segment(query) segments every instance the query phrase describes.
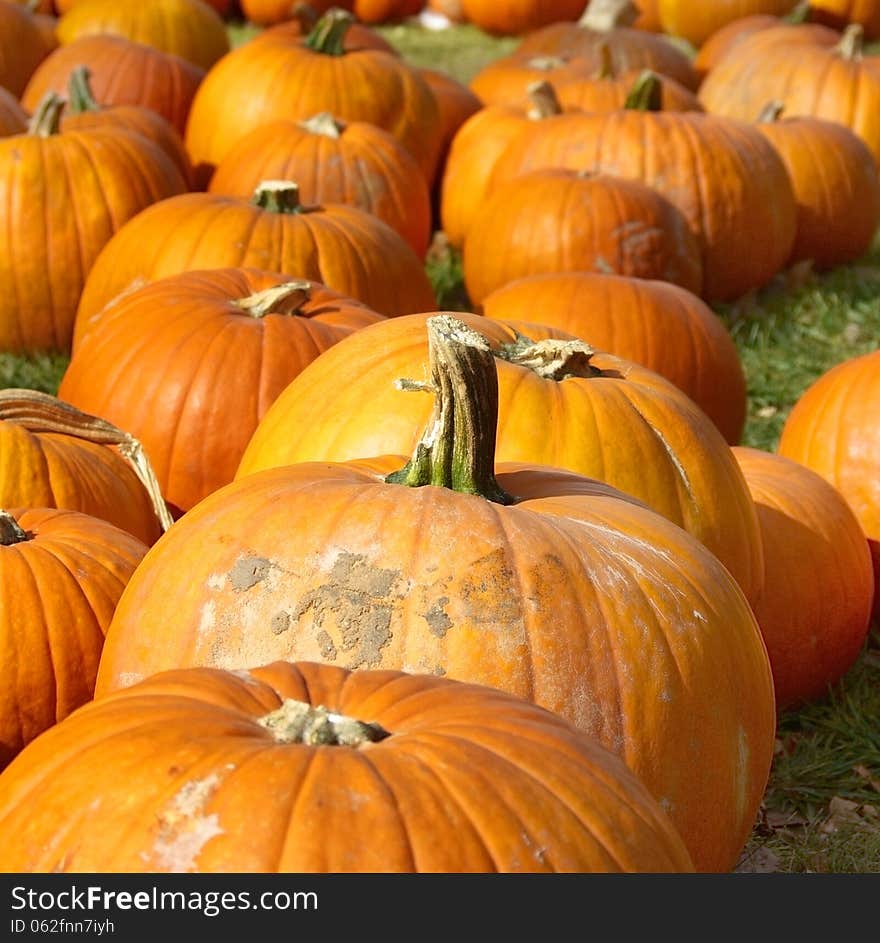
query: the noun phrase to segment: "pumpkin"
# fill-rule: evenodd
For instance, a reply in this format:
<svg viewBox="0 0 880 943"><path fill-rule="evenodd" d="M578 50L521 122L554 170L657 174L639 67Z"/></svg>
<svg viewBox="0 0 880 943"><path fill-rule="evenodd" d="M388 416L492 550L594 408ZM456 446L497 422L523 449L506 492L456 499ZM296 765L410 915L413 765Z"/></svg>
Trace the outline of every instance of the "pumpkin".
<svg viewBox="0 0 880 943"><path fill-rule="evenodd" d="M633 24L634 28L652 32L662 32L662 28L659 16L659 0L637 0L637 5L639 9L639 16Z"/></svg>
<svg viewBox="0 0 880 943"><path fill-rule="evenodd" d="M331 3L321 10L321 4L316 8L313 4L296 2L292 11L293 18L282 21L256 34L249 42L256 43L279 41L289 46L292 41L304 41L320 20L320 14L328 12L332 7L350 10L351 3ZM352 22L345 33L342 42L344 49L349 52L366 49L376 49L396 56L400 55L397 49L375 30L359 22Z"/></svg>
<svg viewBox="0 0 880 943"><path fill-rule="evenodd" d="M82 0L60 18L56 33L63 46L85 36L108 33L151 46L163 52L176 55L201 68L207 70L230 50L230 46L223 20L211 6L198 0L152 0L148 3L120 3L116 0Z"/></svg>
<svg viewBox="0 0 880 943"><path fill-rule="evenodd" d="M787 27L760 32L745 40L729 53L706 78L698 96L707 112L752 122L769 100L779 101L788 117L817 117L843 124L860 136L869 147L876 161L880 163L880 57L864 55L862 27L853 25L836 45L830 46L814 37L798 42L783 40L801 27Z"/></svg>
<svg viewBox="0 0 880 943"><path fill-rule="evenodd" d="M378 217L405 239L417 256L424 258L431 234L431 206L428 186L413 157L391 134L367 122L342 122L325 112L302 122L276 121L256 128L240 140L220 163L209 184L209 192L243 197L252 195L262 180L274 179L296 180L305 203L343 203L358 207Z"/></svg>
<svg viewBox="0 0 880 943"><path fill-rule="evenodd" d="M470 81L469 88L486 105L518 105L522 100L524 91L533 83L543 81L555 86L561 81L580 78L592 78L595 72L592 63L587 60L562 56L529 56L513 53L507 56L496 59L482 68Z"/></svg>
<svg viewBox="0 0 880 943"><path fill-rule="evenodd" d="M373 23L377 24L400 20L418 15L425 6L425 0L354 0L353 11L355 15L361 22L369 24Z"/></svg>
<svg viewBox="0 0 880 943"><path fill-rule="evenodd" d="M523 34L555 22L576 20L582 13L586 4L584 0L462 0L461 5L464 19L487 33L499 35L516 35Z"/></svg>
<svg viewBox="0 0 880 943"><path fill-rule="evenodd" d="M554 22L527 35L520 44L517 51L520 55L537 56L562 56L588 60L594 69L599 69L608 50L615 73L648 69L676 80L689 89L696 90L699 80L687 54L664 37L633 27L639 16L639 8L630 0L592 0L578 23Z"/></svg>
<svg viewBox="0 0 880 943"><path fill-rule="evenodd" d="M836 29L842 29L851 24L861 25L864 29L866 38L873 40L880 38L880 2L876 0L810 0L810 16L813 21L826 24Z"/></svg>
<svg viewBox="0 0 880 943"><path fill-rule="evenodd" d="M239 4L246 20L260 26L271 26L275 24L284 23L291 19L296 19L299 14L307 17L313 14L322 14L328 12L333 7L351 10L354 0L310 0L304 4L297 3L292 0L239 0Z"/></svg>
<svg viewBox="0 0 880 943"><path fill-rule="evenodd" d="M102 520L69 510L35 509L9 511L0 509L0 649L4 652L3 698L0 702L0 770L7 765L28 743L92 698L104 636L123 588L149 548L131 535Z"/></svg>
<svg viewBox="0 0 880 943"><path fill-rule="evenodd" d="M516 279L484 298L482 313L491 319L509 322L536 322L571 334L602 350L647 367L674 383L705 411L731 445L739 442L745 423L747 401L746 380L736 345L717 314L691 292L665 282L594 273L564 273Z"/></svg>
<svg viewBox="0 0 880 943"><path fill-rule="evenodd" d="M88 66L92 95L101 105L138 105L155 111L167 120L182 136L195 91L205 74L203 70L179 57L112 35L86 36L51 53L37 69L29 82L22 98L25 107L33 111L48 91L66 95L71 75L78 66Z"/></svg>
<svg viewBox="0 0 880 943"><path fill-rule="evenodd" d="M0 232L4 232L0 254L0 349L7 352L69 351L76 307L91 264L116 230L143 208L163 198L184 192L188 187L169 156L156 145L137 134L110 127L58 133L63 102L51 92L35 114L28 133L0 139Z"/></svg>
<svg viewBox="0 0 880 943"><path fill-rule="evenodd" d="M658 0L658 10L661 27L666 33L686 39L695 47L699 47L711 36L727 24L752 15L764 15L781 17L790 12L796 4L796 0L713 0L709 3L694 3L687 0Z"/></svg>
<svg viewBox="0 0 880 943"><path fill-rule="evenodd" d="M382 320L381 316L319 284L249 269L221 269L170 276L128 294L82 327L79 342L59 387L59 396L80 409L102 416L136 436L146 447L164 497L183 511L233 479L243 452L261 416L290 381L319 354L356 329Z"/></svg>
<svg viewBox="0 0 880 943"><path fill-rule="evenodd" d="M866 640L870 625L874 585L871 556L860 524L841 493L818 474L788 458L748 448L733 449L755 501L764 549L765 585L752 607L767 647L773 674L777 710L798 706L826 695L830 686L839 681L854 664Z"/></svg>
<svg viewBox="0 0 880 943"><path fill-rule="evenodd" d="M463 0L428 0L427 7L428 10L446 17L450 22L461 23L466 21L463 8Z"/></svg>
<svg viewBox="0 0 880 943"><path fill-rule="evenodd" d="M397 138L416 159L428 183L433 179L440 146L437 105L431 90L414 69L397 57L374 49L345 50L344 37L352 22L351 14L336 9L325 15L304 41L300 36L246 44L233 51L209 74L196 93L185 137L192 160L207 176L238 140L255 128L277 119L305 120L324 110L341 120L372 122Z"/></svg>
<svg viewBox="0 0 880 943"><path fill-rule="evenodd" d="M880 178L877 166L867 145L849 129L838 123L810 117L780 119L784 108L778 103L772 103L760 115L758 127L780 154L791 179L797 204L797 234L789 262L812 260L815 269L824 270L856 260L868 251L880 221Z"/></svg>
<svg viewBox="0 0 880 943"><path fill-rule="evenodd" d="M562 167L641 180L669 199L684 214L701 246L703 267L703 298L714 301L733 300L765 284L787 263L795 237L797 212L792 186L782 159L757 129L741 123L694 112L661 112L657 77L647 73L632 92L627 109L603 114L566 113L542 122L540 136L518 132L495 163L487 189L490 196L502 182L536 169Z"/></svg>
<svg viewBox="0 0 880 943"><path fill-rule="evenodd" d="M0 391L0 507L34 507L67 509L105 520L150 545L172 522L148 458L140 442L135 437L100 418L83 412L69 404L36 390L9 388Z"/></svg>
<svg viewBox="0 0 880 943"><path fill-rule="evenodd" d="M28 118L26 113L21 107L15 96L4 88L0 86L0 137L23 133L27 130Z"/></svg>
<svg viewBox="0 0 880 943"><path fill-rule="evenodd" d="M582 271L597 271L672 282L699 294L703 285L700 248L680 210L646 184L605 174L584 174L569 170L548 169L526 174L499 186L478 212L466 238L463 255L464 278L469 298L479 308L488 294L515 279L530 275Z"/></svg>
<svg viewBox="0 0 880 943"><path fill-rule="evenodd" d="M23 7L5 0L0 0L0 85L18 98L38 66L50 51L32 13Z"/></svg>
<svg viewBox="0 0 880 943"><path fill-rule="evenodd" d="M178 168L184 181L188 184L192 175L192 168L181 136L165 118L151 109L137 105L100 106L94 97L91 86L89 69L83 65L74 69L70 76L67 106L62 118L61 127L63 131L110 127L126 129L137 133L154 143L170 157Z"/></svg>
<svg viewBox="0 0 880 943"><path fill-rule="evenodd" d="M560 718L528 702L487 687L393 671L348 671L318 663L277 663L241 672L200 669L172 671L89 705L34 744L0 777L0 824L8 838L0 855L4 871L309 873L472 872L689 872L694 865L665 812L618 758ZM49 817L26 812L38 794L50 806L63 796L69 819L84 824L67 830L61 843ZM85 807L100 808L106 828L87 828ZM106 773L95 782L96 764Z"/></svg>
<svg viewBox="0 0 880 943"><path fill-rule="evenodd" d="M233 10L234 0L202 0L215 9L221 16L225 17ZM82 4L85 0L54 0L54 6L59 14L63 14L77 5Z"/></svg>
<svg viewBox="0 0 880 943"><path fill-rule="evenodd" d="M544 81L530 85L521 106L489 106L477 112L463 124L452 140L444 167L440 188L440 217L444 234L452 246L461 248L475 216L486 197L488 184L496 162L511 140L527 128L538 134L541 122L563 111L552 86Z"/></svg>
<svg viewBox="0 0 880 943"><path fill-rule="evenodd" d="M258 267L266 271L291 272L302 278L320 282L389 316L433 309L437 303L421 261L401 236L379 219L355 207L338 204L307 206L300 202L297 184L287 181L263 181L251 201L217 194L193 193L162 202L129 222L100 254L82 292L76 318L90 318L121 293L167 275L204 268Z"/></svg>
<svg viewBox="0 0 880 943"><path fill-rule="evenodd" d="M778 447L779 454L804 465L820 475L842 494L858 518L868 538L874 562L875 585L880 585L880 383L880 351L844 360L819 377L799 398L784 424ZM875 593L875 618L880 616L880 593Z"/></svg>
<svg viewBox="0 0 880 943"><path fill-rule="evenodd" d="M720 433L704 413L668 381L636 364L590 350L571 336L536 324L511 326L475 315L462 315L462 320L488 338L497 354L501 400L497 460L551 465L600 479L639 499L698 538L718 556L750 596L760 586L763 574L754 508L741 473ZM430 401L397 388L395 381L424 374L426 314L375 324L344 339L311 364L282 392L260 422L244 454L237 477L280 465L314 461L345 461L367 455L411 453L430 412Z"/></svg>

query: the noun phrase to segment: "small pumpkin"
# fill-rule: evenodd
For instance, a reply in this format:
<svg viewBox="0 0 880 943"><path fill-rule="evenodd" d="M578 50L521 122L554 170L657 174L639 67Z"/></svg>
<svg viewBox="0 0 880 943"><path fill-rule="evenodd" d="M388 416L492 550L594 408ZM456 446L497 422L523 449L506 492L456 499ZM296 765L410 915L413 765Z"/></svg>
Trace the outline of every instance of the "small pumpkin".
<svg viewBox="0 0 880 943"><path fill-rule="evenodd" d="M16 97L20 97L29 80L39 65L51 51L35 21L35 16L27 9L16 4L0 0L0 85Z"/></svg>
<svg viewBox="0 0 880 943"><path fill-rule="evenodd" d="M469 88L486 105L518 105L522 100L524 91L535 82L547 82L554 86L566 80L592 78L596 71L589 60L563 56L530 56L513 53L494 60L485 66L470 80Z"/></svg>
<svg viewBox="0 0 880 943"><path fill-rule="evenodd" d="M246 20L257 25L266 27L297 20L299 16L310 19L314 16L328 12L333 7L351 10L355 0L308 0L308 3L298 3L293 0L238 0Z"/></svg>
<svg viewBox="0 0 880 943"><path fill-rule="evenodd" d="M812 21L828 25L836 29L844 29L847 25L857 24L863 27L867 39L874 40L880 37L880 2L876 0L810 0L810 16Z"/></svg>
<svg viewBox="0 0 880 943"><path fill-rule="evenodd" d="M466 21L491 34L502 35L517 35L524 34L555 22L576 20L584 11L586 0L506 0L502 3L491 0L461 0L462 14Z"/></svg>
<svg viewBox="0 0 880 943"><path fill-rule="evenodd" d="M693 3L688 0L658 0L657 4L660 23L666 33L683 38L696 47L700 47L709 37L728 24L748 16L759 15L781 17L789 13L796 4L796 0L713 0L709 3Z"/></svg>
<svg viewBox="0 0 880 943"><path fill-rule="evenodd" d="M425 6L425 0L354 0L353 11L355 15L361 22L369 24L377 24L398 21L415 16L420 13Z"/></svg>

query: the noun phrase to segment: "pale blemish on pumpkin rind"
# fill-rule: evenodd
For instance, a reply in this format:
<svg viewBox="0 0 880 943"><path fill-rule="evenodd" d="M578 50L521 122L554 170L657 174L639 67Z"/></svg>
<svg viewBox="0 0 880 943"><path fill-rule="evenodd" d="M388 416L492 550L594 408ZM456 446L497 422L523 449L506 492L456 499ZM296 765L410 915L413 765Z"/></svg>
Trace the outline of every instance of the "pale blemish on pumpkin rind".
<svg viewBox="0 0 880 943"><path fill-rule="evenodd" d="M237 559L229 573L229 580L235 592L245 592L264 580L268 575L272 565L270 561L264 558L250 555L243 555Z"/></svg>
<svg viewBox="0 0 880 943"><path fill-rule="evenodd" d="M152 850L141 855L154 869L172 873L187 873L195 870L198 858L206 844L213 838L224 833L216 813L206 815L204 809L221 783L221 776L215 772L201 779L187 781L159 814L157 835Z"/></svg>

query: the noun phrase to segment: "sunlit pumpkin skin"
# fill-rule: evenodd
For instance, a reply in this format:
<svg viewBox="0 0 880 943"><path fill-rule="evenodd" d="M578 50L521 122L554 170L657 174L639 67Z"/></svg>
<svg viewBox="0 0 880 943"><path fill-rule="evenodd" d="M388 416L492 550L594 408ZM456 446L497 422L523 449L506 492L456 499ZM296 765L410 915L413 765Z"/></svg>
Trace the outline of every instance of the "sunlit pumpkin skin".
<svg viewBox="0 0 880 943"><path fill-rule="evenodd" d="M595 271L667 281L699 294L702 288L702 262L699 244L679 209L647 185L606 174L584 175L571 170L548 169L525 174L497 187L475 218L464 244L463 273L469 299L479 308L488 294L513 280L530 275L583 271Z"/></svg>
<svg viewBox="0 0 880 943"><path fill-rule="evenodd" d="M206 71L230 50L230 46L223 20L211 6L197 0L152 0L148 3L120 3L116 0L84 0L60 18L56 32L62 46L85 36L108 33L151 46L163 52L179 56Z"/></svg>
<svg viewBox="0 0 880 943"><path fill-rule="evenodd" d="M640 15L633 25L635 28L651 32L662 32L662 27L660 23L658 5L660 0L638 0L637 4L640 11Z"/></svg>
<svg viewBox="0 0 880 943"><path fill-rule="evenodd" d="M600 378L569 377L561 381L545 379L529 367L498 359L501 404L496 455L499 461L531 462L564 468L599 479L634 496L699 539L723 561L749 597L763 580L759 534L753 506L741 473L720 433L704 413L666 379L631 362L601 353L590 362L604 374ZM238 478L275 466L311 461L346 461L367 455L411 453L431 409L430 397L397 389L396 379L423 378L426 357L425 314L372 325L338 343L302 372L277 399L258 426L239 467ZM495 350L509 344L526 331L468 313L460 319L488 338ZM529 323L526 338L572 337L554 329ZM606 375L619 370L620 380Z"/></svg>
<svg viewBox="0 0 880 943"><path fill-rule="evenodd" d="M61 102L54 100L35 116L31 132L0 139L0 230L6 235L0 242L0 347L4 352L69 351L76 308L92 262L117 229L151 203L185 191L188 186L169 156L153 143L135 134L112 127L57 133Z"/></svg>
<svg viewBox="0 0 880 943"><path fill-rule="evenodd" d="M880 352L874 352L841 362L824 374L809 387L796 403L784 425L778 448L780 454L806 466L819 474L841 492L858 518L868 538L874 562L875 585L880 585ZM875 593L875 618L880 616L880 593Z"/></svg>
<svg viewBox="0 0 880 943"><path fill-rule="evenodd" d="M779 110L771 106L756 126L776 149L784 161L793 185L798 210L797 233L790 261L812 260L816 269L825 270L856 260L867 252L880 222L880 177L872 154L861 138L841 124L816 118L779 118Z"/></svg>
<svg viewBox="0 0 880 943"><path fill-rule="evenodd" d="M356 17L364 23L375 24L396 21L415 16L425 7L425 0L354 0L353 11Z"/></svg>
<svg viewBox="0 0 880 943"><path fill-rule="evenodd" d="M444 166L440 189L440 216L443 232L451 245L461 248L475 216L485 201L488 184L497 161L512 140L527 129L538 134L541 122L562 112L562 108L551 86L546 82L532 87L516 106L489 106L477 112L464 122L452 140Z"/></svg>
<svg viewBox="0 0 880 943"><path fill-rule="evenodd" d="M245 18L250 22L260 26L271 26L295 19L295 3L290 0L240 0L240 5ZM308 0L308 5L318 15L325 13L333 7L352 10L354 0Z"/></svg>
<svg viewBox="0 0 880 943"><path fill-rule="evenodd" d="M250 269L224 269L170 276L127 295L83 326L79 342L59 388L59 397L87 412L101 416L133 434L146 448L165 499L184 512L204 497L232 480L245 448L260 418L284 387L319 354L355 330L383 319L381 315L316 283Z"/></svg>
<svg viewBox="0 0 880 943"><path fill-rule="evenodd" d="M22 6L0 0L0 85L17 97L21 96L30 78L40 63L50 52L32 13Z"/></svg>
<svg viewBox="0 0 880 943"><path fill-rule="evenodd" d="M730 444L739 443L745 423L747 399L746 380L736 345L717 314L694 294L669 283L604 274L567 273L520 278L491 293L483 302L482 314L494 320L543 324L570 333L597 348L642 365L662 375L693 399L710 417Z"/></svg>
<svg viewBox="0 0 880 943"><path fill-rule="evenodd" d="M579 78L592 78L597 71L589 60L560 56L533 56L514 53L495 60L485 66L472 79L469 84L470 89L486 105L521 105L527 89L533 82L546 81L556 87L557 83Z"/></svg>
<svg viewBox="0 0 880 943"><path fill-rule="evenodd" d="M689 872L694 866L669 818L618 758L554 714L498 690L438 678L387 671L347 671L317 663L279 663L237 672L196 669L169 672L92 704L30 748L0 780L0 823L9 839L0 855L2 871L312 873ZM28 813L37 794L45 804L56 801L55 789L83 796L82 803L106 817L107 827L68 830L62 846L47 818ZM331 711L358 732L297 737L283 719L298 704ZM66 799L70 819L88 819ZM95 783L95 762L108 774ZM344 739L315 745L314 737ZM88 800L82 785L92 783Z"/></svg>
<svg viewBox="0 0 880 943"><path fill-rule="evenodd" d="M491 463L495 393L484 387L481 362L457 363L450 349L439 372L432 353L432 388L459 390L462 374L470 380L469 399L434 411L417 453L427 457L429 480L407 465L406 481L435 481L437 486L387 484L383 476L405 460L288 466L244 478L205 500L171 530L138 572L110 630L101 667L101 693L153 673L160 665L240 664L249 656L260 662L299 656L358 670L390 665L424 674L436 672L517 693L560 714L619 754L670 814L699 869L729 869L751 828L769 770L774 726L772 683L763 642L745 598L718 560L684 532L626 496L577 475L533 465L499 466L496 480ZM188 546L200 549L185 581L173 574ZM446 447L456 449L449 478L434 461ZM697 803L713 792L723 813L709 818ZM507 494L504 505L482 495L496 488ZM298 536L307 506L312 508L308 533ZM286 527L295 527L296 542L279 537ZM160 621L155 603L163 597L168 607ZM694 749L704 762L687 762ZM166 613L178 614L172 629Z"/></svg>
<svg viewBox="0 0 880 943"><path fill-rule="evenodd" d="M598 4L593 0L578 23L554 22L527 35L517 49L520 54L534 56L562 56L588 60L596 70L602 65L603 58L609 53L615 73L648 69L673 78L690 90L698 89L699 80L688 56L665 37L633 27L639 15L639 8L629 0L616 0L610 3Z"/></svg>
<svg viewBox="0 0 880 943"><path fill-rule="evenodd" d="M439 115L441 144L436 173L432 182L435 189L439 190L439 185L452 141L463 124L483 107L481 101L468 87L443 71L432 69L420 68L419 73L432 90L439 109Z"/></svg>
<svg viewBox="0 0 880 943"><path fill-rule="evenodd" d="M759 32L741 43L726 56L706 78L698 94L704 108L711 113L752 122L769 101L776 100L783 106L786 117L817 117L843 124L860 135L880 165L880 57L864 54L860 27L854 26L843 36L835 46L816 39L801 42L783 41L785 35L776 29ZM807 27L784 27L788 34Z"/></svg>
<svg viewBox="0 0 880 943"><path fill-rule="evenodd" d="M90 318L117 296L141 284L184 271L209 268L254 267L265 271L295 273L296 277L320 282L390 317L435 308L436 300L421 261L396 231L363 210L340 204L303 207L292 184L262 185L256 202L217 194L194 193L163 201L127 224L100 255L83 290L76 318Z"/></svg>
<svg viewBox="0 0 880 943"><path fill-rule="evenodd" d="M729 23L752 15L763 15L781 17L790 12L796 4L796 0L712 0L708 3L694 3L687 0L658 0L658 9L660 24L666 33L686 39L695 47L700 47L711 36Z"/></svg>
<svg viewBox="0 0 880 943"><path fill-rule="evenodd" d="M842 29L851 24L859 24L864 28L866 38L870 40L880 38L880 2L876 0L811 0L810 7L811 20L826 24L836 29Z"/></svg>
<svg viewBox="0 0 880 943"><path fill-rule="evenodd" d="M733 300L765 284L787 263L795 237L797 212L793 191L783 162L770 143L752 126L698 113L624 110L603 114L565 113L542 122L540 135L528 136L522 132L511 140L495 164L488 188L489 195L503 182L530 171L554 166L637 179L659 191L683 212L702 248L703 298L714 301Z"/></svg>
<svg viewBox="0 0 880 943"><path fill-rule="evenodd" d="M304 203L308 204L343 203L358 207L380 218L405 239L417 256L424 258L431 234L431 206L428 186L414 158L392 135L367 122L340 122L327 112L303 122L277 121L258 127L240 140L220 163L207 188L213 193L250 198L262 180L297 180Z"/></svg>
<svg viewBox="0 0 880 943"><path fill-rule="evenodd" d="M231 0L202 0L212 7L222 16L226 16L231 12L233 4ZM82 4L86 0L54 0L54 7L58 14L63 14L77 5Z"/></svg>
<svg viewBox="0 0 880 943"><path fill-rule="evenodd" d="M27 130L28 116L22 108L15 96L4 88L0 87L0 137L23 133Z"/></svg>
<svg viewBox="0 0 880 943"><path fill-rule="evenodd" d="M83 64L89 69L92 94L101 105L139 105L155 111L168 120L182 136L189 111L196 90L205 74L204 70L177 56L166 54L149 46L112 35L86 36L51 53L38 68L29 82L22 99L25 109L34 110L48 90L65 96L72 71Z"/></svg>
<svg viewBox="0 0 880 943"><path fill-rule="evenodd" d="M558 21L574 21L582 14L586 5L585 0L462 0L461 6L464 19L490 34L503 35L521 35Z"/></svg>
<svg viewBox="0 0 880 943"><path fill-rule="evenodd" d="M319 19L319 15L326 12L332 7L350 10L352 3L335 3L331 2L324 5L308 3L306 7L295 8L295 18L283 21L260 32L248 42L257 43L280 41L288 46L291 41L304 40ZM359 22L354 22L349 27L343 39L343 47L348 51L371 49L383 51L396 56L400 55L397 49L375 30Z"/></svg>
<svg viewBox="0 0 880 943"><path fill-rule="evenodd" d="M243 45L231 53L209 73L197 92L190 115L185 140L193 162L207 176L243 136L259 126L275 120L306 120L325 110L342 121L364 121L378 125L398 139L416 159L428 183L433 179L439 152L438 107L429 87L416 70L394 55L372 49L344 50L343 39L352 19L339 10L324 17L305 41L300 36Z"/></svg>
<svg viewBox="0 0 880 943"><path fill-rule="evenodd" d="M618 75L612 74L587 78L563 77L553 83L560 102L565 111L603 112L614 111L624 108L628 97L639 77L640 72L632 70ZM703 107L694 93L670 77L657 75L661 86L661 110L666 111L704 111Z"/></svg>
<svg viewBox="0 0 880 943"><path fill-rule="evenodd" d="M5 673L0 704L0 770L4 767L32 740L92 698L104 636L124 587L149 548L131 535L102 520L69 510L33 509L0 512L0 650Z"/></svg>
<svg viewBox="0 0 880 943"><path fill-rule="evenodd" d="M830 686L839 681L854 664L864 645L870 626L874 584L871 556L860 524L841 493L818 474L788 458L748 448L733 449L755 500L764 548L765 584L753 607L767 647L773 673L777 710L793 707L826 696Z"/></svg>

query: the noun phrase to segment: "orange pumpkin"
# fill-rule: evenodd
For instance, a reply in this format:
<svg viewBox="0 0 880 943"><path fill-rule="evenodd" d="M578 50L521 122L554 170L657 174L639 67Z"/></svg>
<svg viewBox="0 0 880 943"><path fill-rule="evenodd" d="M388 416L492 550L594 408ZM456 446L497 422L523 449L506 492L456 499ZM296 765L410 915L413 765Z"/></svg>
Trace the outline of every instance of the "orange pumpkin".
<svg viewBox="0 0 880 943"><path fill-rule="evenodd" d="M42 34L35 21L35 16L28 10L16 4L0 0L0 85L17 97L21 95L31 76L50 51Z"/></svg>
<svg viewBox="0 0 880 943"><path fill-rule="evenodd" d="M220 15L225 17L232 11L233 5L233 0L202 0L217 11ZM58 14L63 14L77 5L82 4L85 0L54 0L54 6ZM46 5L52 5L51 3Z"/></svg>
<svg viewBox="0 0 880 943"><path fill-rule="evenodd" d="M464 280L470 300L479 308L488 294L513 280L530 275L582 271L596 271L671 282L699 294L702 288L702 264L700 247L684 216L673 204L647 185L606 174L581 174L571 170L546 169L524 174L498 187L477 214L465 240L463 256Z"/></svg>
<svg viewBox="0 0 880 943"><path fill-rule="evenodd" d="M616 356L641 364L665 377L695 401L711 418L730 444L738 444L744 427L747 402L746 381L738 350L727 329L712 309L689 291L664 282L593 273L564 273L520 278L491 293L484 301L482 314L494 320L538 323L564 331Z"/></svg>
<svg viewBox="0 0 880 943"><path fill-rule="evenodd" d="M70 510L34 509L0 512L0 645L5 669L0 715L0 770L8 764L28 743L92 698L105 633L121 593L148 548L129 534L104 521Z"/></svg>
<svg viewBox="0 0 880 943"><path fill-rule="evenodd" d="M870 625L874 585L871 557L861 526L843 496L820 476L799 463L781 456L745 448L735 448L735 453L755 501L764 549L765 584L752 607L768 649L778 709L790 708L826 695L854 664L865 642Z"/></svg>
<svg viewBox="0 0 880 943"><path fill-rule="evenodd" d="M353 10L356 17L364 23L381 23L396 21L415 16L425 7L425 0L354 0Z"/></svg>
<svg viewBox="0 0 880 943"><path fill-rule="evenodd" d="M587 0L462 0L461 5L464 19L487 33L499 35L517 35L527 33L554 22L576 20L583 12Z"/></svg>
<svg viewBox="0 0 880 943"><path fill-rule="evenodd" d="M530 56L513 53L507 56L496 59L481 69L470 81L469 88L486 105L519 105L527 88L535 82L547 82L554 86L565 80L592 78L596 71L591 62L584 59L561 56Z"/></svg>
<svg viewBox="0 0 880 943"><path fill-rule="evenodd" d="M273 25L254 36L249 42L258 43L279 41L287 45L294 41L305 40L318 22L321 14L328 12L332 7L351 10L352 2L346 3L327 3L323 4L295 3L292 10L292 18ZM351 22L342 40L344 49L349 52L366 49L380 50L396 56L400 55L397 49L375 30L361 23Z"/></svg>
<svg viewBox="0 0 880 943"><path fill-rule="evenodd" d="M139 105L157 112L172 124L179 134L183 134L192 100L205 71L177 56L166 54L149 46L112 35L97 35L82 38L51 53L37 69L29 82L22 98L25 107L32 111L49 90L65 95L73 72L80 65L88 66L92 93L101 105Z"/></svg>
<svg viewBox="0 0 880 943"><path fill-rule="evenodd" d="M242 12L248 21L260 26L271 26L291 20L296 20L298 12L297 7L308 7L308 11L303 11L303 16L309 16L313 11L316 15L325 13L334 7L351 10L354 0L308 0L308 4L299 4L291 0L239 0Z"/></svg>
<svg viewBox="0 0 880 943"><path fill-rule="evenodd" d="M826 24L836 29L842 29L851 24L861 25L864 29L866 37L870 40L880 38L880 2L876 0L810 0L810 16L813 21Z"/></svg>
<svg viewBox="0 0 880 943"><path fill-rule="evenodd" d="M712 35L729 23L745 17L759 14L780 17L790 12L797 0L713 0L696 4L688 0L658 0L658 13L661 26L666 33L686 39L695 47L699 47Z"/></svg>
<svg viewBox="0 0 880 943"><path fill-rule="evenodd" d="M386 671L349 671L311 663L277 663L237 673L205 669L169 672L88 706L32 745L0 779L0 825L7 837L0 858L3 871L49 872L357 872L692 872L690 857L666 814L618 758L557 716L500 691L445 679ZM31 813L36 795L45 806L61 800L72 823L61 842L49 818ZM88 828L86 808L101 808L106 828Z"/></svg>
<svg viewBox="0 0 880 943"><path fill-rule="evenodd" d="M273 179L297 180L304 203L309 204L343 203L360 208L378 217L405 239L417 256L424 258L431 234L431 210L428 186L413 157L392 135L367 122L341 122L326 112L302 122L275 121L257 128L242 138L219 164L208 186L209 192L243 197L252 195L261 181Z"/></svg>
<svg viewBox="0 0 880 943"><path fill-rule="evenodd" d="M201 499L232 480L244 450L260 418L283 389L308 363L352 331L383 319L379 314L316 283L250 269L220 269L207 272L190 272L160 280L123 297L81 328L76 350L59 388L59 396L81 409L102 416L139 438L150 456L163 495L178 509L186 511Z"/></svg>
<svg viewBox="0 0 880 943"><path fill-rule="evenodd" d="M60 18L56 33L63 46L85 36L108 33L151 46L163 52L179 56L206 71L230 50L230 45L223 20L211 6L197 0L152 0L148 3L120 3L116 0L82 0Z"/></svg>
<svg viewBox="0 0 880 943"><path fill-rule="evenodd" d="M286 181L268 181L261 184L251 201L215 194L195 193L164 201L129 222L105 248L94 265L82 293L76 318L90 318L123 292L168 275L201 268L258 267L266 271L297 273L297 277L318 281L388 316L434 309L436 300L420 259L394 230L366 211L340 204L307 207L300 202L297 184Z"/></svg>

